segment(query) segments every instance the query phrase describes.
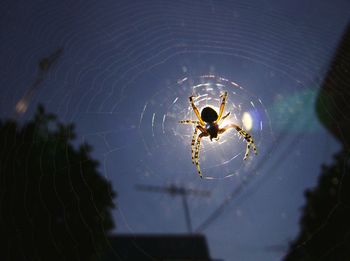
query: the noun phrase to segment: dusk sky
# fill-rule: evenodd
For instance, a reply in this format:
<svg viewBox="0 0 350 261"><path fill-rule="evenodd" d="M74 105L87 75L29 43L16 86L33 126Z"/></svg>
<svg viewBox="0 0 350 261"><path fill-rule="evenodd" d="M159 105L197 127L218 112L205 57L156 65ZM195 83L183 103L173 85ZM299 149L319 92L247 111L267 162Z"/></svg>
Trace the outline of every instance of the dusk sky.
<svg viewBox="0 0 350 261"><path fill-rule="evenodd" d="M264 261L282 260L288 248L288 244L298 235L301 207L305 204L304 191L316 185L322 164L328 163L341 146L317 119L315 111L315 101L334 54L350 17L350 2L346 0L321 1L317 0L211 1L96 1L30 1L4 0L0 9L0 119L15 117L22 122L30 119L39 103L44 105L47 111L57 114L61 121L76 124L77 144L87 142L93 146L92 156L100 162L100 171L112 184L118 195L116 200L118 207L113 213L117 234L183 234L188 232L181 198L161 193L154 193L137 190L136 185L165 186L173 184L191 189L210 191L210 197L187 196L193 230L206 236L211 256L225 260ZM248 129L256 143L259 155L250 154L248 161L243 161L245 144L233 130L224 134L219 142L203 139L200 154L200 163L205 179L200 179L195 167L191 162L191 138L194 126L178 124L179 120L196 118L188 102L189 95L196 94L199 108L209 105L219 107L219 96L225 90L229 94L225 112L231 112L226 123L233 122ZM63 47L63 53L49 69L42 82L30 90L39 75L38 62L53 53ZM25 98L28 109L16 115L16 104Z"/></svg>

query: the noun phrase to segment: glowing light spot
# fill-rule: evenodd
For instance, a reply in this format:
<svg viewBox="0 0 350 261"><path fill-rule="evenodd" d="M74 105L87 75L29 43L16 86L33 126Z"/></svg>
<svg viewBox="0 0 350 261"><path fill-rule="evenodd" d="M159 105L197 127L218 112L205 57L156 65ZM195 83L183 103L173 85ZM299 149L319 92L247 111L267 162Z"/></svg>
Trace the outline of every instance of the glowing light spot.
<svg viewBox="0 0 350 261"><path fill-rule="evenodd" d="M22 114L26 112L28 107L28 103L23 99L21 99L16 105L16 112L20 114Z"/></svg>
<svg viewBox="0 0 350 261"><path fill-rule="evenodd" d="M252 129L253 124L253 120L251 116L248 112L244 112L242 118L243 125L246 130L248 131Z"/></svg>

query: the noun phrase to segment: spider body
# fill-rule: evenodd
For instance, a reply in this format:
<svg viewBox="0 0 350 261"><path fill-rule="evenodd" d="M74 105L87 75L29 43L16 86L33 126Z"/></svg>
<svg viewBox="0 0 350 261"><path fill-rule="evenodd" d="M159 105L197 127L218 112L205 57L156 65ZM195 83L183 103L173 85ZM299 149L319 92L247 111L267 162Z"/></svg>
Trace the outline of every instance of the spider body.
<svg viewBox="0 0 350 261"><path fill-rule="evenodd" d="M227 130L233 128L246 140L247 144L244 160L248 157L250 148L252 147L256 155L257 153L256 147L255 145L252 136L245 131L236 124L231 124L224 127L220 129L220 124L225 118L229 116L230 112L222 117L226 102L227 98L227 92L220 96L222 99L219 112L218 114L214 109L210 107L206 107L202 109L201 114L194 103L193 99L194 97L190 95L189 100L191 105L199 121L191 120L183 120L179 123L190 124L194 124L196 125L192 139L191 145L192 155L192 163L196 165L199 174L202 179L202 174L200 169L199 160L199 152L201 139L204 137L209 136L210 140L214 138L217 140L219 139L219 135L223 133ZM198 130L202 132L197 137Z"/></svg>
<svg viewBox="0 0 350 261"><path fill-rule="evenodd" d="M205 109L204 107L201 113L201 117L203 121L207 123L211 123L215 122L218 118L218 114L217 113L213 108L209 107L205 107Z"/></svg>
<svg viewBox="0 0 350 261"><path fill-rule="evenodd" d="M205 126L206 131L209 135L210 140L214 139L212 138L217 138L218 136L219 129L219 125L214 122L210 122L212 123L207 123Z"/></svg>
<svg viewBox="0 0 350 261"><path fill-rule="evenodd" d="M219 126L216 122L218 115L216 111L213 108L209 107L204 107L201 113L201 117L204 122L206 123L205 125L205 129L206 131L209 135L211 140L218 137Z"/></svg>

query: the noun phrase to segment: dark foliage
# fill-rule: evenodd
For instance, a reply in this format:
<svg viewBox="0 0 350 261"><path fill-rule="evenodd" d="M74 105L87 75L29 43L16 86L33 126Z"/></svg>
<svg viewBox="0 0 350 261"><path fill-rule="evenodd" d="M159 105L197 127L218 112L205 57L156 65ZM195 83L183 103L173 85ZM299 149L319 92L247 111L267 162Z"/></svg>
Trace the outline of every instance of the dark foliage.
<svg viewBox="0 0 350 261"><path fill-rule="evenodd" d="M300 222L301 230L298 237L291 246L285 261L289 261L300 260L305 261L322 260L339 261L350 260L350 148L350 111L349 102L350 94L349 90L350 84L349 78L350 64L350 26L348 26L331 65L317 99L316 110L321 123L342 143L342 151L334 156L334 162L328 166L323 166L319 182L316 188L305 193L307 202L303 210L303 215Z"/></svg>
<svg viewBox="0 0 350 261"><path fill-rule="evenodd" d="M107 243L107 232L114 227L110 211L114 206L113 201L114 193L110 184L97 171L98 162L92 159L89 154L91 148L86 144L81 145L77 150L71 143L75 136L73 125L65 125L58 123L54 115L45 113L43 107L39 107L33 120L21 127L16 122L8 121L0 124L0 229L1 245L0 260L93 260L98 259Z"/></svg>
<svg viewBox="0 0 350 261"><path fill-rule="evenodd" d="M293 243L290 248L289 254L286 256L285 261L299 260L306 261L327 260L337 261L350 260L350 179L349 175L350 167L349 152L343 151L334 156L334 163L329 166L322 166L322 172L316 189L306 191L305 196L307 201L303 211L303 215L300 222L301 228L299 236Z"/></svg>

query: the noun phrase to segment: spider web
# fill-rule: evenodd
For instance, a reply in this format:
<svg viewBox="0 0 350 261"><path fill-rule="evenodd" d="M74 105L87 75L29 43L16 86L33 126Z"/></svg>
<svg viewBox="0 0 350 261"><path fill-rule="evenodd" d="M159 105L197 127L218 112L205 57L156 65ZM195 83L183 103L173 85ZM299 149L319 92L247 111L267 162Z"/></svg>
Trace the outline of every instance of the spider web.
<svg viewBox="0 0 350 261"><path fill-rule="evenodd" d="M220 94L227 90L229 98L224 110L231 113L221 125L222 127L232 123L238 124L242 123L244 128L248 131L253 131L255 142L259 148L263 137L272 140L271 133L271 128L266 109L261 100L255 97L236 83L227 79L213 75L205 75L195 78L185 77L162 89L146 102L140 116L140 122L139 127L142 134L142 139L149 156L148 164L158 171L164 164L165 168L171 165L176 151L187 149L180 155L187 156L187 160L181 157L182 162L190 161L191 155L189 145L191 141L195 125L189 125L185 126L178 123L182 119L197 120L185 94L194 94L196 98L195 103L199 109L209 105L218 111L221 101ZM207 138L202 141L202 147L200 151L200 160L203 172L209 171L204 175L204 179L216 179L242 175L252 167L253 161L242 163L246 145L244 140L238 132L222 134L217 142L209 142ZM164 157L164 149L158 149L163 146L168 152L170 161L157 160ZM170 169L166 171L171 175L180 175L179 169L174 167L175 173ZM196 169L193 167L186 172L192 176ZM158 155L153 155L158 151L162 152ZM250 157L254 158L254 152ZM169 146L172 143L176 145Z"/></svg>
<svg viewBox="0 0 350 261"><path fill-rule="evenodd" d="M149 194L135 190L135 184L161 185L172 184L184 185L189 188L210 190L212 196L206 199L191 197L189 201L192 222L198 231L205 234L212 256L229 260L278 260L284 256L289 243L298 233L299 208L304 204L303 191L315 185L320 171L319 165L330 160L332 154L339 149L339 145L317 121L314 111L314 104L335 49L348 20L350 7L348 2L339 0L329 3L312 1L307 4L302 1L270 1L257 2L253 1L118 1L62 1L57 4L19 1L2 3L0 35L7 35L1 42L1 69L0 112L2 117L12 115L16 104L25 95L38 73L37 61L59 47L64 47L64 55L45 77L44 81L30 98L28 109L20 120L29 118L38 103L43 103L48 111L58 114L59 118L76 124L80 142L86 141L94 146L93 154L101 163L101 171L112 183L119 196L117 200L119 207L114 213L117 226L115 233L186 233L180 201L167 195ZM203 141L200 153L200 163L206 180L201 180L191 162L190 145L193 127L179 124L178 120L196 118L187 101L190 94L196 94L198 108L208 105L219 106L219 94L225 90L229 92L228 101L225 112L232 112L227 121L250 127L243 120L247 114L253 122L250 132L255 140L259 154L243 162L245 143L233 130L224 134L218 142ZM270 251L269 247L277 245L277 251Z"/></svg>

